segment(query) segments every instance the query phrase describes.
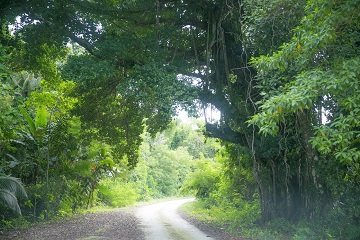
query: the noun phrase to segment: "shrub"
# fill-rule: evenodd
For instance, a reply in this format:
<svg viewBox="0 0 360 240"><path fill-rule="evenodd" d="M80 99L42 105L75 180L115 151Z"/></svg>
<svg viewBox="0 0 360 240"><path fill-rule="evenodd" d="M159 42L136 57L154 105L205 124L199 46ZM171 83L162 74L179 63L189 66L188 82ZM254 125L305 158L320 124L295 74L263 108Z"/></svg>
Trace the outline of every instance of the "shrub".
<svg viewBox="0 0 360 240"><path fill-rule="evenodd" d="M202 159L197 160L196 167L195 171L191 173L187 176L183 186L181 190L182 193L194 193L196 197L203 199L208 198L211 193L217 189L217 184L220 179L220 171L219 164L210 159Z"/></svg>
<svg viewBox="0 0 360 240"><path fill-rule="evenodd" d="M134 183L125 182L120 179L113 179L108 178L101 180L98 187L99 191L99 199L108 205L115 207L122 207L130 205L136 202L139 197L139 191Z"/></svg>

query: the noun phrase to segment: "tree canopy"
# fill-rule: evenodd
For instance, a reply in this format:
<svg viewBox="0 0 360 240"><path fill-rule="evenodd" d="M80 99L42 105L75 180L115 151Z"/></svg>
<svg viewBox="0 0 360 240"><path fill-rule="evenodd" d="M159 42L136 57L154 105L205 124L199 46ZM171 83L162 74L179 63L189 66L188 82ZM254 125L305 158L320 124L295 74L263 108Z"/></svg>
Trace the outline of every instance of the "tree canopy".
<svg viewBox="0 0 360 240"><path fill-rule="evenodd" d="M125 1L119 0L91 1L9 0L0 4L2 31L0 39L1 102L0 131L2 168L29 183L49 182L49 172L55 170L67 177L85 179L88 194L92 193L103 172L136 167L139 156L138 151L145 127L152 137L167 127L178 110L182 108L194 113L204 112L207 136L221 139L229 152L227 165L235 169L241 165L254 174L250 185L256 183L263 221L279 218L291 220L327 218L329 210L351 212L348 217L358 224L360 211L358 198L360 173L359 128L360 109L359 84L360 5L358 1L248 0L139 0ZM206 112L209 107L221 111L221 118L218 122L208 121ZM239 172L228 170L229 178L238 189L247 184L236 185ZM169 147L175 151L184 132L178 131ZM93 173L81 171L85 159L93 169Z"/></svg>

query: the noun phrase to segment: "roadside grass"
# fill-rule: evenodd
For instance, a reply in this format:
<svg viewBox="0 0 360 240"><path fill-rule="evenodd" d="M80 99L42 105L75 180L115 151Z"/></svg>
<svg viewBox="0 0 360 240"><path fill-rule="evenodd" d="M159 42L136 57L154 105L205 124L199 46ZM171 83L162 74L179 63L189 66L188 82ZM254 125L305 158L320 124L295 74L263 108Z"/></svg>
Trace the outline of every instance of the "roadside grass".
<svg viewBox="0 0 360 240"><path fill-rule="evenodd" d="M250 212L246 218L245 214L245 210L241 210L229 205L225 206L217 206L208 204L205 200L198 200L193 202L187 203L180 207L181 211L185 212L189 216L207 224L215 226L224 229L234 237L239 237L251 239L258 239L259 235L256 233L260 230L251 222L256 220L254 215L250 217ZM248 211L254 212L253 211L254 209L250 210L248 207Z"/></svg>
<svg viewBox="0 0 360 240"><path fill-rule="evenodd" d="M342 223L340 219L314 220L308 222L302 221L296 223L290 222L284 219L275 219L264 224L259 224L260 215L256 212L257 206L247 205L236 206L229 204L214 205L210 204L205 200L198 200L183 205L180 209L191 217L208 224L222 228L235 237L241 236L243 238L247 239L270 240L310 240L359 239L360 233L360 229L354 225Z"/></svg>
<svg viewBox="0 0 360 240"><path fill-rule="evenodd" d="M218 222L215 216L214 216L210 213L210 209L204 207L203 203L197 200L197 201L186 203L180 207L180 210L186 212L187 215L200 221L207 223L214 223Z"/></svg>
<svg viewBox="0 0 360 240"><path fill-rule="evenodd" d="M240 207L231 206L230 204L219 206L210 206L206 201L198 200L197 201L185 204L180 209L191 217L208 224L222 228L235 237L241 237L247 239L272 240L295 239L293 240L310 239L332 239L330 235L327 236L331 238L314 238L315 233L304 225L302 227L293 225L284 220L275 220L263 226L258 225L256 223L260 216L256 205L244 205Z"/></svg>

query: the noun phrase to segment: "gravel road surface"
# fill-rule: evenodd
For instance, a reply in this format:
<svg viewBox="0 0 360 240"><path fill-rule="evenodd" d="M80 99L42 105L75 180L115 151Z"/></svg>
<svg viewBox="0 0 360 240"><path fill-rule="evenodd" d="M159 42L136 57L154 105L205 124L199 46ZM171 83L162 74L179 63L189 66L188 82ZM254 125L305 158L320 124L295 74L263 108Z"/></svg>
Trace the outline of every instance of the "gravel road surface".
<svg viewBox="0 0 360 240"><path fill-rule="evenodd" d="M188 202L194 201L196 199L183 199L179 200L162 202L157 204L153 204L141 207L136 211L136 217L141 220L141 226L144 231L146 236L146 240L214 240L213 238L201 231L197 228L184 219L178 214L177 209L182 205Z"/></svg>
<svg viewBox="0 0 360 240"><path fill-rule="evenodd" d="M234 238L218 227L196 221L183 213L179 214L177 208L183 204L195 200L193 199L180 199L145 205L134 207L119 209L108 212L100 213L90 213L75 217L70 220L62 222L47 224L39 226L33 226L26 230L18 231L13 231L5 235L0 235L0 239L8 240L12 239L21 240L193 240L239 240L242 238Z"/></svg>

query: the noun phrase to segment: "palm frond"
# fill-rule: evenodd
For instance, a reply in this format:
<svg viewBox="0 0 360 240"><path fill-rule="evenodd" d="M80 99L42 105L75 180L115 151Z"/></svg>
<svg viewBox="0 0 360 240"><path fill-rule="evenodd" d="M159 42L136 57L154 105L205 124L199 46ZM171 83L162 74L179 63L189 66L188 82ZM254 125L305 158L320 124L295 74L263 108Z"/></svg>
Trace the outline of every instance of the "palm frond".
<svg viewBox="0 0 360 240"><path fill-rule="evenodd" d="M13 193L5 189L0 189L0 199L4 204L15 212L21 215L21 211L16 197Z"/></svg>
<svg viewBox="0 0 360 240"><path fill-rule="evenodd" d="M14 211L19 214L21 214L21 211L19 206L17 197L27 197L26 191L25 190L20 180L16 178L8 176L0 176L0 201L4 203L7 206Z"/></svg>
<svg viewBox="0 0 360 240"><path fill-rule="evenodd" d="M0 176L0 190L7 190L13 193L17 197L27 197L27 195L25 189L22 184L21 181L17 178L9 176Z"/></svg>

